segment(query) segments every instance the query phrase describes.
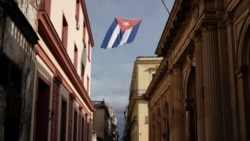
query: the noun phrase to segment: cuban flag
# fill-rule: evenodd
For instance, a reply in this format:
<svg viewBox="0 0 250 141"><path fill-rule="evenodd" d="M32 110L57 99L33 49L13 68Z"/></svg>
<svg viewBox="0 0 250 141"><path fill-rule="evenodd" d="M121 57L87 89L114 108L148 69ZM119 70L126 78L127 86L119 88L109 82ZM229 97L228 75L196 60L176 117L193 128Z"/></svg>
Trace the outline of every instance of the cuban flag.
<svg viewBox="0 0 250 141"><path fill-rule="evenodd" d="M114 20L106 34L106 35L102 43L101 48L106 48L104 49L110 48L114 48L120 46L121 46L127 43L131 43L134 39L139 28L141 21L141 19L122 18L115 18L115 20Z"/></svg>

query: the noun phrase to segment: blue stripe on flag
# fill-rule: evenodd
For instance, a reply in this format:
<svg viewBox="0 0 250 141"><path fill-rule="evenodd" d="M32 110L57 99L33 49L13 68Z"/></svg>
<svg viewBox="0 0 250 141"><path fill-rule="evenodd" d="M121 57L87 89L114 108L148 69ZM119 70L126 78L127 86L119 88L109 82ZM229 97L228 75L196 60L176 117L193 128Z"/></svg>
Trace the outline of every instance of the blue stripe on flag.
<svg viewBox="0 0 250 141"><path fill-rule="evenodd" d="M138 30L141 22L138 23L138 24L134 26L128 39L127 43L130 43L134 40Z"/></svg>
<svg viewBox="0 0 250 141"><path fill-rule="evenodd" d="M118 21L114 20L106 34L106 35L102 43L101 48L107 48L108 43L116 26L117 26L117 22Z"/></svg>
<svg viewBox="0 0 250 141"><path fill-rule="evenodd" d="M113 45L112 44L112 48L118 47L120 43L123 36L124 32L123 33L120 29L120 32L115 41Z"/></svg>

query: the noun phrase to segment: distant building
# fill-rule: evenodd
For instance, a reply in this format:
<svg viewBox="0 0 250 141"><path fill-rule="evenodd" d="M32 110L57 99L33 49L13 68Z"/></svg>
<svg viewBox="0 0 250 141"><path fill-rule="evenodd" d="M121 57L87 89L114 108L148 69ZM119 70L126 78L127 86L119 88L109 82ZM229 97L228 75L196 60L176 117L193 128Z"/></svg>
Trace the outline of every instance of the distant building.
<svg viewBox="0 0 250 141"><path fill-rule="evenodd" d="M113 107L110 107L108 103L107 104L104 100L102 101L93 101L93 105L94 104L96 109L94 113L93 122L93 130L95 131L97 139L97 141L118 141L119 139L118 126L118 122L115 113L114 109L111 108Z"/></svg>
<svg viewBox="0 0 250 141"><path fill-rule="evenodd" d="M250 0L176 0L156 50L156 55L164 57L155 75L146 92L145 97L149 104L149 129L150 141L250 141L250 74L250 18Z"/></svg>
<svg viewBox="0 0 250 141"><path fill-rule="evenodd" d="M129 103L126 110L125 111L125 118L126 122L124 134L124 140L127 141L148 141L149 136L147 135L149 134L148 129L148 103L147 101L143 99L143 95L146 91L147 88L149 84L153 78L158 67L162 59L162 57L149 56L139 56L141 57L137 57L134 63L133 71L131 81L129 99Z"/></svg>

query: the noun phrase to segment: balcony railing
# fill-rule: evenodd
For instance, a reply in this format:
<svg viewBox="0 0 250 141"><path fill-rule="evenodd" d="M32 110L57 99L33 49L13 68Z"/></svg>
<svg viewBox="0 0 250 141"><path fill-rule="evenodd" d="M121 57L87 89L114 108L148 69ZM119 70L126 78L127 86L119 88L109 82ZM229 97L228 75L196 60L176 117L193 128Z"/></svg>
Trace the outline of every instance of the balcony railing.
<svg viewBox="0 0 250 141"><path fill-rule="evenodd" d="M130 99L135 96L138 96L136 97L141 96L146 92L146 89L134 89L136 90L132 90L130 93L130 98L128 99Z"/></svg>

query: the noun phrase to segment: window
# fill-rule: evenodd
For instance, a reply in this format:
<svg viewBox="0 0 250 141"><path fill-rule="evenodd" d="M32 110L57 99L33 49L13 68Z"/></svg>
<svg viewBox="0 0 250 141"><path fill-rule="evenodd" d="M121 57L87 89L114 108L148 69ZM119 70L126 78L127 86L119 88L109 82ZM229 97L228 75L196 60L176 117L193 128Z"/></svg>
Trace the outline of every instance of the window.
<svg viewBox="0 0 250 141"><path fill-rule="evenodd" d="M83 63L82 64L81 77L83 84L84 82L84 75L85 67Z"/></svg>
<svg viewBox="0 0 250 141"><path fill-rule="evenodd" d="M78 126L77 121L77 111L74 111L74 123L73 127L74 125L73 130L73 141L76 141L77 139L77 124Z"/></svg>
<svg viewBox="0 0 250 141"><path fill-rule="evenodd" d="M82 138L81 134L82 130L81 132L82 128L82 125L81 120L82 122L81 118L81 114L80 113L82 108L79 107L79 111L78 120L78 141L81 141L81 136Z"/></svg>
<svg viewBox="0 0 250 141"><path fill-rule="evenodd" d="M65 141L66 139L66 124L67 110L67 102L64 100L62 100L61 103L61 124L60 135L60 139L61 141Z"/></svg>
<svg viewBox="0 0 250 141"><path fill-rule="evenodd" d="M148 124L149 123L149 119L148 116L145 116L145 124Z"/></svg>
<svg viewBox="0 0 250 141"><path fill-rule="evenodd" d="M63 23L62 27L63 25L62 29L63 27L62 32L62 42L65 49L67 49L67 44L68 30L68 24L64 15L63 16Z"/></svg>
<svg viewBox="0 0 250 141"><path fill-rule="evenodd" d="M86 35L85 36L86 32L85 34L86 29L86 25L84 21L83 26L83 41L85 41Z"/></svg>
<svg viewBox="0 0 250 141"><path fill-rule="evenodd" d="M91 132L88 132L92 129L90 129L90 125L88 121L87 123L87 131L86 135L87 141L89 141L89 133Z"/></svg>
<svg viewBox="0 0 250 141"><path fill-rule="evenodd" d="M89 77L87 77L87 91L89 94Z"/></svg>
<svg viewBox="0 0 250 141"><path fill-rule="evenodd" d="M80 8L80 4L79 0L76 0L76 6L75 17L77 24L79 21L79 16Z"/></svg>
<svg viewBox="0 0 250 141"><path fill-rule="evenodd" d="M90 48L91 45L89 40L88 43L88 55L87 53L88 57L89 62L90 60L90 52L91 46Z"/></svg>
<svg viewBox="0 0 250 141"><path fill-rule="evenodd" d="M76 69L77 69L78 55L78 50L76 44L74 47L74 62L73 62Z"/></svg>
<svg viewBox="0 0 250 141"><path fill-rule="evenodd" d="M152 80L154 78L155 74L154 72L152 75Z"/></svg>
<svg viewBox="0 0 250 141"><path fill-rule="evenodd" d="M85 128L84 121L85 123L84 118L82 118L82 134L81 132L82 138L81 136L82 140L83 141L84 141L85 132Z"/></svg>

